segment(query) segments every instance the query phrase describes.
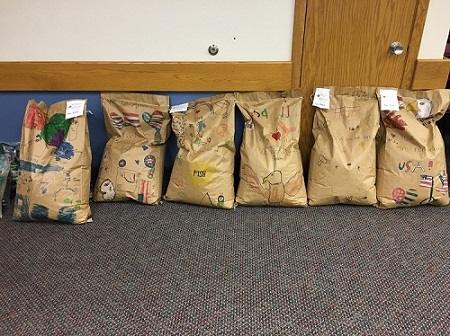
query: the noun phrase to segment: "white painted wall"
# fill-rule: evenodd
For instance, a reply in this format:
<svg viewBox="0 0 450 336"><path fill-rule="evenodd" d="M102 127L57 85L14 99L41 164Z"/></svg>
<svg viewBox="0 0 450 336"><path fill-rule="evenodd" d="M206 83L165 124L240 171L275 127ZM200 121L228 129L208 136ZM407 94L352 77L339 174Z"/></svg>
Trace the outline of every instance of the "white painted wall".
<svg viewBox="0 0 450 336"><path fill-rule="evenodd" d="M291 54L293 26L294 0L128 0L124 1L104 0L0 0L0 61L223 61L290 61ZM450 0L431 0L418 59L442 59L450 24ZM218 45L219 53L212 57L207 50L211 43Z"/></svg>
<svg viewBox="0 0 450 336"><path fill-rule="evenodd" d="M425 25L418 57L420 59L442 59L444 52L450 28L450 0L430 0L430 2Z"/></svg>
<svg viewBox="0 0 450 336"><path fill-rule="evenodd" d="M0 0L0 61L58 61L62 60L91 61L260 61L289 61L291 57L293 26L294 0L128 0L124 1L104 0ZM219 53L213 57L208 52L208 46L213 43L219 46Z"/></svg>

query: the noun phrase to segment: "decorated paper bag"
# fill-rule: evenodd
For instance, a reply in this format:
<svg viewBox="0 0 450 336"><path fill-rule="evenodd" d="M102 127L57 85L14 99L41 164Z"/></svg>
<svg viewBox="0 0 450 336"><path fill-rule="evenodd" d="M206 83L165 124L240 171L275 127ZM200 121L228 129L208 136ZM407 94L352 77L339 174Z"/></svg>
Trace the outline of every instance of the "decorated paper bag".
<svg viewBox="0 0 450 336"><path fill-rule="evenodd" d="M109 139L105 147L94 191L94 201L118 201L133 200L147 204L160 204L162 196L162 191L166 142L170 134L170 118L168 112L168 97L160 95L131 93L102 93L101 98L106 128Z"/></svg>
<svg viewBox="0 0 450 336"><path fill-rule="evenodd" d="M233 94L225 94L206 98L202 98L189 102L187 111L172 113L172 127L177 139L177 143L179 150L175 160L166 195L167 200L221 208L234 208L234 166L235 146L234 142L235 124L235 114L234 110L235 102Z"/></svg>
<svg viewBox="0 0 450 336"><path fill-rule="evenodd" d="M49 106L42 102L31 100L27 105L22 127L22 132L20 146L20 165L16 193L13 219L20 221L43 220L51 219L69 223L79 224L92 221L89 201L91 166L92 160L86 113L86 100L74 100L62 101Z"/></svg>
<svg viewBox="0 0 450 336"><path fill-rule="evenodd" d="M299 90L286 93L268 92L236 93L236 103L243 116L245 121L242 144L240 149L241 161L239 175L240 179L236 197L236 203L246 205L299 206L306 206L307 202L306 190L304 181L302 161L299 146L301 109L302 97Z"/></svg>
<svg viewBox="0 0 450 336"><path fill-rule="evenodd" d="M10 162L11 160L9 154L0 154L0 218L2 218L3 202L5 192L8 181L8 177L10 172Z"/></svg>
<svg viewBox="0 0 450 336"><path fill-rule="evenodd" d="M376 176L376 143L375 139L380 126L379 119L378 104L375 88L363 87L330 87L329 109L317 108L313 122L313 134L315 142L312 148L308 179L308 205L325 205L341 203L360 205L375 205L377 201L375 184Z"/></svg>
<svg viewBox="0 0 450 336"><path fill-rule="evenodd" d="M380 88L378 95L380 99L381 119L385 129L383 141L378 149L377 176L377 197L380 207L387 208L413 206L425 204L440 205L445 205L449 204L447 172L444 143L436 123L443 115L449 106L450 98L450 90L409 91L405 90L394 90L394 103L398 102L398 110L389 108L388 94Z"/></svg>

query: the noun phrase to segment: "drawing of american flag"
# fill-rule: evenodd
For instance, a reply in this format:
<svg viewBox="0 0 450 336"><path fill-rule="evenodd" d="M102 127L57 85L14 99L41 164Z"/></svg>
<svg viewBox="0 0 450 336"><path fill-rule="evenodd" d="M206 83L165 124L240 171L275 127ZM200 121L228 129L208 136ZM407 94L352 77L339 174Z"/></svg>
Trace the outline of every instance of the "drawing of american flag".
<svg viewBox="0 0 450 336"><path fill-rule="evenodd" d="M110 114L110 118L113 125L115 127L119 129L122 129L124 124L123 118L117 113L115 112L111 112Z"/></svg>
<svg viewBox="0 0 450 336"><path fill-rule="evenodd" d="M147 199L149 191L149 183L151 183L147 180L141 180L140 183L138 198L138 201L142 203L147 203Z"/></svg>
<svg viewBox="0 0 450 336"><path fill-rule="evenodd" d="M140 126L139 114L137 113L125 112L123 113L126 121L126 125L130 125L136 127Z"/></svg>
<svg viewBox="0 0 450 336"><path fill-rule="evenodd" d="M447 174L445 174L439 173L438 177L442 185L443 186L437 187L436 186L436 191L437 191L443 194L447 194L448 192L448 181Z"/></svg>
<svg viewBox="0 0 450 336"><path fill-rule="evenodd" d="M421 178L419 185L419 186L428 188L432 188L433 186L433 176L428 175L424 174L420 176Z"/></svg>

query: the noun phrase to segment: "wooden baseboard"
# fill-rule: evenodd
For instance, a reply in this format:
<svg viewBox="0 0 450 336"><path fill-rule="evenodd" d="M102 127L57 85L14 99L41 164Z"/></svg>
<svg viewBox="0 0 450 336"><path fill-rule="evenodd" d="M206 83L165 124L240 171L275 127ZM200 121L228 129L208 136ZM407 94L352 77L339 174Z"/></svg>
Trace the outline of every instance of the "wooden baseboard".
<svg viewBox="0 0 450 336"><path fill-rule="evenodd" d="M0 62L0 91L171 91L279 91L291 88L292 61L282 62Z"/></svg>
<svg viewBox="0 0 450 336"><path fill-rule="evenodd" d="M445 88L447 83L450 71L450 59L423 59L421 60L417 60L412 83L411 89L415 90L430 89L441 89Z"/></svg>

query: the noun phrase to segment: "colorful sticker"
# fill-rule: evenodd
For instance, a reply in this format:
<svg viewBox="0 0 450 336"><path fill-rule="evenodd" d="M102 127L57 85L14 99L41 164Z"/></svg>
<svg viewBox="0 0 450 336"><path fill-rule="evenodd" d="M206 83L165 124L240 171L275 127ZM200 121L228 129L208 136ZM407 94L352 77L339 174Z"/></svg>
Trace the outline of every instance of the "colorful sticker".
<svg viewBox="0 0 450 336"><path fill-rule="evenodd" d="M150 154L144 157L144 163L146 167L150 168L154 168L156 163L156 157L153 155Z"/></svg>

